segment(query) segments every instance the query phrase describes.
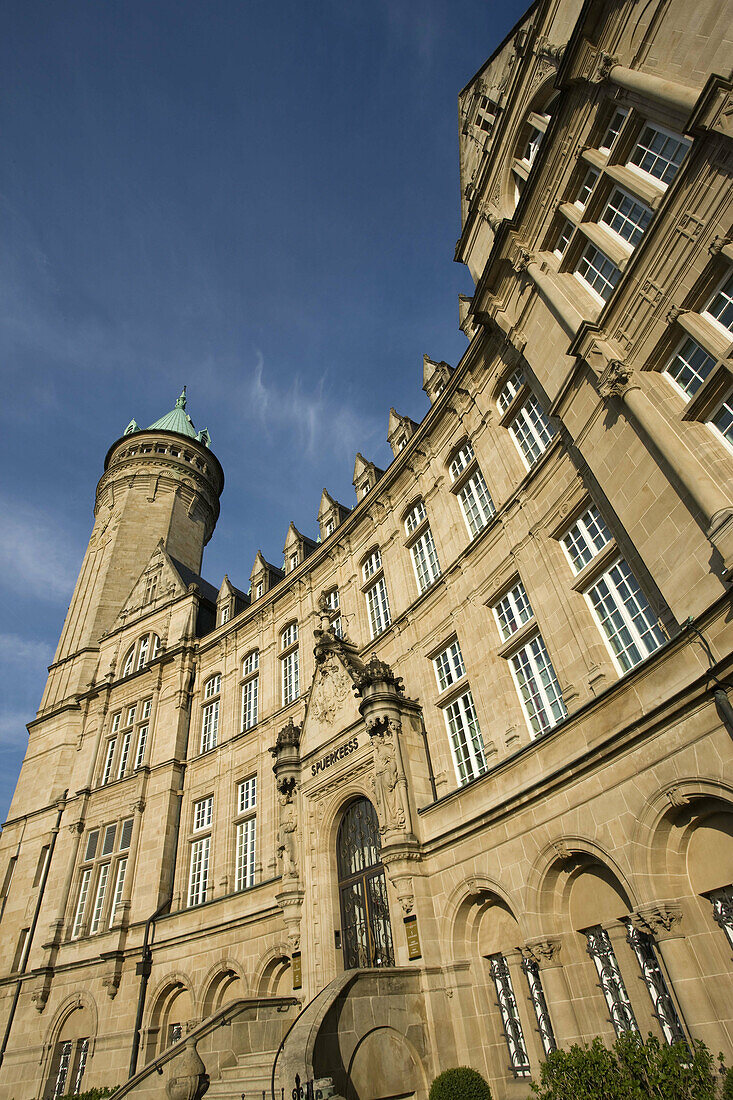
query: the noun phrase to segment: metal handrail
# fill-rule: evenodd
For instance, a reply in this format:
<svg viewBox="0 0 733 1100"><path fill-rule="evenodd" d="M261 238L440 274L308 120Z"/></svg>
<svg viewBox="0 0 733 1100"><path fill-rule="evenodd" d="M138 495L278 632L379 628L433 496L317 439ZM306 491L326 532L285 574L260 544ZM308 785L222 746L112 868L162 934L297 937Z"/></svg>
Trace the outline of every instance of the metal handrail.
<svg viewBox="0 0 733 1100"><path fill-rule="evenodd" d="M155 1072L162 1074L164 1065L184 1050L187 1044L192 1041L196 1042L208 1034L230 1023L243 1011L249 1008L270 1007L285 1008L300 1004L296 997L253 997L234 1000L207 1018L184 1036L168 1047L159 1055L147 1064L115 1092L115 1100L119 1100L130 1092L143 1080Z"/></svg>

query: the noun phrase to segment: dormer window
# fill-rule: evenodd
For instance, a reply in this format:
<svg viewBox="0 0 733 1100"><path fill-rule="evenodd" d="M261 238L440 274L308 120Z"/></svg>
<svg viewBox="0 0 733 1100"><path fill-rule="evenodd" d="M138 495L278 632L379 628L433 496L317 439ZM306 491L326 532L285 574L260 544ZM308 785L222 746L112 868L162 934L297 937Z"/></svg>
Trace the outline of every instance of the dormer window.
<svg viewBox="0 0 733 1100"><path fill-rule="evenodd" d="M334 520L330 520L326 523L325 532L325 537L330 536L334 532L335 528L335 524Z"/></svg>
<svg viewBox="0 0 733 1100"><path fill-rule="evenodd" d="M405 436L401 436L396 443L396 447L398 452L405 448L406 444L407 444L407 440Z"/></svg>
<svg viewBox="0 0 733 1100"><path fill-rule="evenodd" d="M264 591L264 583L261 581L256 584L255 589L255 598L259 600L262 596Z"/></svg>
<svg viewBox="0 0 733 1100"><path fill-rule="evenodd" d="M289 571L293 571L297 567L298 563L298 555L297 551L290 554L289 561Z"/></svg>
<svg viewBox="0 0 733 1100"><path fill-rule="evenodd" d="M222 606L220 613L220 626L228 622L230 618L231 610L231 606L229 604Z"/></svg>

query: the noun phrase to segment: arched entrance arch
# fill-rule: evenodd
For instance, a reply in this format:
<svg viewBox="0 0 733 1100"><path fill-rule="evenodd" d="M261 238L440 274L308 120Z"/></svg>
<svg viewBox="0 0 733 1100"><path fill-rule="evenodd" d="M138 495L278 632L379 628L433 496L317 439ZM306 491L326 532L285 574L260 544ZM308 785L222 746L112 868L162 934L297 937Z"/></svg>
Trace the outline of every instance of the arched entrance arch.
<svg viewBox="0 0 733 1100"><path fill-rule="evenodd" d="M394 966L394 952L384 869L381 860L381 847L377 814L371 802L366 797L358 797L347 806L339 827L337 837L337 862L343 935L343 956L345 969Z"/></svg>

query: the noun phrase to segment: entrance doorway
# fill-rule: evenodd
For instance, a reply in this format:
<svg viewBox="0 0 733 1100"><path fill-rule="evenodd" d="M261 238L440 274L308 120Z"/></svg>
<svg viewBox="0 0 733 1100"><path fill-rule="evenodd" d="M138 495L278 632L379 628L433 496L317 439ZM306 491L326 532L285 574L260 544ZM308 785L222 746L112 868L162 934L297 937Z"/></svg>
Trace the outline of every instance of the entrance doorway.
<svg viewBox="0 0 733 1100"><path fill-rule="evenodd" d="M380 857L380 841L377 814L371 802L362 796L348 806L340 825L337 838L337 857L343 936L344 969L394 966L394 953L384 870Z"/></svg>

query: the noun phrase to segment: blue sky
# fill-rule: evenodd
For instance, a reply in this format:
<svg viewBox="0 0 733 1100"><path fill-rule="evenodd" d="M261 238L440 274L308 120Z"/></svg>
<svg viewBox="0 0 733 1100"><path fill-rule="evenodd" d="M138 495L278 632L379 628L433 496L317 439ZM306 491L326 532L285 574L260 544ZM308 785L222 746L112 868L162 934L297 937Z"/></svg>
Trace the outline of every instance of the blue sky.
<svg viewBox="0 0 733 1100"><path fill-rule="evenodd" d="M171 407L185 382L196 427L208 426L227 477L219 525L204 558L204 575L218 586L224 572L245 589L256 549L279 564L288 523L314 537L321 488L353 505L352 472L357 449L383 466L391 457L385 441L389 405L420 421L428 406L421 388L422 354L456 363L466 347L457 324L457 295L472 291L468 273L451 259L459 225L457 94L524 10L527 3L432 0L285 2L118 0L9 0L0 37L0 234L0 339L3 408L0 549L0 821L7 811L35 711L91 527L94 492L106 451L132 417L147 425Z"/></svg>

